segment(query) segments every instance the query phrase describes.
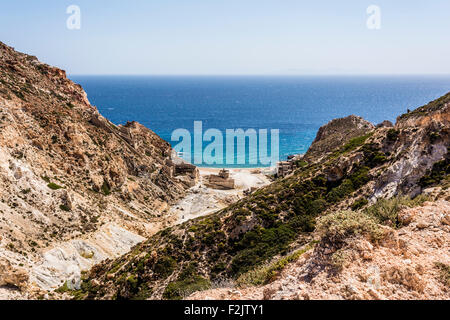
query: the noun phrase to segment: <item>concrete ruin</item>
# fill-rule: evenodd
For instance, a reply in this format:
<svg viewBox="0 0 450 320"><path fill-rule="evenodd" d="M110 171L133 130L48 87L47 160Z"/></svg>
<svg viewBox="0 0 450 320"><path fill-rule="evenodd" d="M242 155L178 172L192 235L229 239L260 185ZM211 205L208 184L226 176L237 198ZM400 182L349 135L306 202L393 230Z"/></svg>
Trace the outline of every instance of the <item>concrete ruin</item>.
<svg viewBox="0 0 450 320"><path fill-rule="evenodd" d="M191 164L187 163L182 163L178 164L174 164L173 169L173 176L189 187L194 187L197 183L199 180L199 171L197 167Z"/></svg>
<svg viewBox="0 0 450 320"><path fill-rule="evenodd" d="M175 151L172 151L171 159L169 163L166 163L166 166L170 168L171 172L171 176L175 177L184 184L189 187L194 187L197 183L199 181L200 175L198 168L196 166L189 163L180 158Z"/></svg>
<svg viewBox="0 0 450 320"><path fill-rule="evenodd" d="M235 180L231 178L230 179L230 174L229 170L222 169L217 176L213 174L208 176L207 175L205 185L208 187L215 189L222 190L230 190L235 189Z"/></svg>
<svg viewBox="0 0 450 320"><path fill-rule="evenodd" d="M291 155L286 159L288 160L284 161L278 162L277 167L277 176L278 178L283 177L285 177L293 172L297 167L297 162L301 160L303 157L303 155Z"/></svg>

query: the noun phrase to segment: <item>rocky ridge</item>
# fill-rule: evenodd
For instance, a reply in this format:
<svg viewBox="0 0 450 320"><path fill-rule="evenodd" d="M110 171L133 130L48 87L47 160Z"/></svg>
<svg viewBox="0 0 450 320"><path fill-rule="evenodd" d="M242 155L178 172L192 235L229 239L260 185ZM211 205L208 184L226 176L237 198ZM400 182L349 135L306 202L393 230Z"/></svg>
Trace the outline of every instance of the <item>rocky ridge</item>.
<svg viewBox="0 0 450 320"><path fill-rule="evenodd" d="M353 115L343 118L334 119L327 124L319 128L318 132L315 139L305 155L305 160L312 162L320 160L320 158L325 156L337 148L342 145L342 141L347 141L353 138L359 137L367 134L375 128L374 125L360 117Z"/></svg>
<svg viewBox="0 0 450 320"><path fill-rule="evenodd" d="M183 182L173 175L172 151L171 146L150 130L133 121L118 127L100 115L96 108L90 105L86 94L82 88L68 79L64 71L40 62L36 57L17 52L12 48L0 43L0 259L0 286L5 281L10 285L20 287L29 286L47 290L61 286L61 281L73 278L73 283L79 282L80 272L108 257L115 257L125 253L133 246L166 225L169 206L183 196L191 177L183 177ZM21 274L27 274L29 281L22 281L22 276L16 283L7 277L11 268Z"/></svg>

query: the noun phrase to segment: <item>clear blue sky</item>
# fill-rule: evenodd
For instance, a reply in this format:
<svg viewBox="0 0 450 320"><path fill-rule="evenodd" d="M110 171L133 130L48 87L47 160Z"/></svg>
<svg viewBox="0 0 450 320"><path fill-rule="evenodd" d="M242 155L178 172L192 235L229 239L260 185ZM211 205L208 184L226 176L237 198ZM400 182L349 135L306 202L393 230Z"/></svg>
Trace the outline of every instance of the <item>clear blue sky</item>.
<svg viewBox="0 0 450 320"><path fill-rule="evenodd" d="M0 6L0 40L20 51L38 56L42 61L61 67L71 74L312 74L406 74L439 73L450 74L450 0L424 0L314 0L129 0L46 0L32 1L18 0L10 1L2 0ZM374 3L382 9L381 30L368 30L366 8ZM66 9L71 3L81 7L81 30L68 30Z"/></svg>

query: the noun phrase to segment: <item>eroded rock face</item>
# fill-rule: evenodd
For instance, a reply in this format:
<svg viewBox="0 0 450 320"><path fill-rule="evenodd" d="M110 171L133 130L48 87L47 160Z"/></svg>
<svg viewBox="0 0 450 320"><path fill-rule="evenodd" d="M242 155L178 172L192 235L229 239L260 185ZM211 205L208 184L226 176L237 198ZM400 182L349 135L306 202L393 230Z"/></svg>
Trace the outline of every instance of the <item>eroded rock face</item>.
<svg viewBox="0 0 450 320"><path fill-rule="evenodd" d="M107 259L114 258L126 253L134 246L146 239L113 224L109 224L102 227L97 231L92 234L86 239L76 239L59 245L45 252L40 262L34 265L30 273L30 282L38 287L46 290L50 290L61 286L66 282L69 289L79 289L81 280L81 272L89 270L93 266Z"/></svg>
<svg viewBox="0 0 450 320"><path fill-rule="evenodd" d="M450 143L450 103L445 103L438 109L434 110L430 110L424 114L420 114L412 113L408 116L399 119L394 128L387 132L387 137L382 141L383 151L394 155L396 159L387 170L383 172L377 180L374 192L374 198L385 197L389 197L399 193L410 194L412 197L418 195L426 185L421 179L428 172L432 170L434 165L440 161L448 161L450 156L448 150ZM443 97L450 100L450 93Z"/></svg>
<svg viewBox="0 0 450 320"><path fill-rule="evenodd" d="M45 262L47 251L62 248L76 238L92 244L89 235L102 230L101 225L116 224L131 232L136 240L151 235L165 224L164 210L184 195L191 178L187 177L184 183L174 178L170 161L172 150L170 145L150 130L133 121L118 127L100 115L95 107L90 105L86 94L81 87L68 79L64 71L39 62L37 58L18 52L0 42L0 257L7 257L15 268L19 263L30 269L35 263ZM113 249L103 257L111 258L124 253L123 248ZM48 289L61 279L48 279L35 281L39 285L50 283ZM79 268L75 262L70 268Z"/></svg>

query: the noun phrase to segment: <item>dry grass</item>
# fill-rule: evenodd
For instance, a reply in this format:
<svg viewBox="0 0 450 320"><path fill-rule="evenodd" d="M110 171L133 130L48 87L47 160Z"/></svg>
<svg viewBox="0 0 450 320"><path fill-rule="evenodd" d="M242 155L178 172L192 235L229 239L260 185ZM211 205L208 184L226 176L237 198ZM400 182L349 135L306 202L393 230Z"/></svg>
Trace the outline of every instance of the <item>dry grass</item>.
<svg viewBox="0 0 450 320"><path fill-rule="evenodd" d="M346 211L341 211L329 214L318 219L316 231L321 235L322 239L332 242L340 242L351 236L358 235L367 235L372 240L378 240L382 238L383 232L382 228L373 217L362 212Z"/></svg>

